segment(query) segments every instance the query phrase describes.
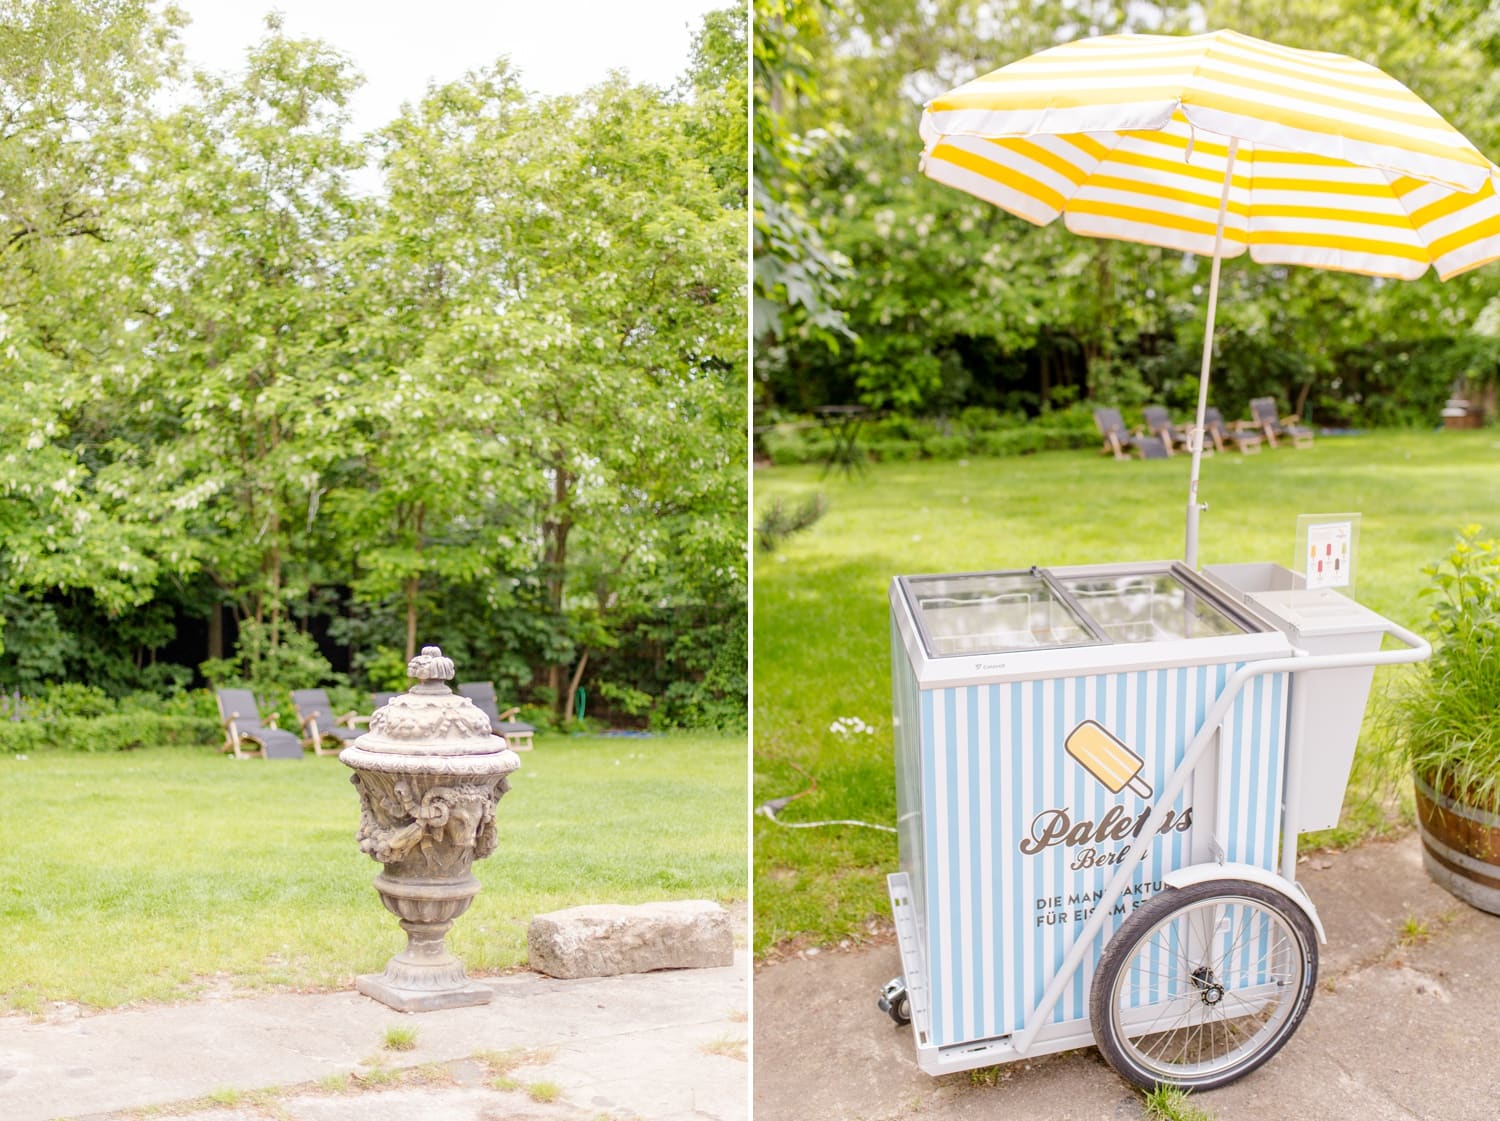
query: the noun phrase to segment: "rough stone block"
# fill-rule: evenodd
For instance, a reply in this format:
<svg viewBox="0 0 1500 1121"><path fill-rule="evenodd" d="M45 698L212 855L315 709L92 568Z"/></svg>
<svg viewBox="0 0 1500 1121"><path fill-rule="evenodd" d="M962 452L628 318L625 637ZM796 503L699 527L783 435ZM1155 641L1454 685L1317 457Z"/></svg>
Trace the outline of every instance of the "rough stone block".
<svg viewBox="0 0 1500 1121"><path fill-rule="evenodd" d="M729 913L712 901L688 900L627 906L610 904L581 906L534 916L527 932L531 969L558 978L594 977L668 969L719 967L733 965L733 937Z"/></svg>

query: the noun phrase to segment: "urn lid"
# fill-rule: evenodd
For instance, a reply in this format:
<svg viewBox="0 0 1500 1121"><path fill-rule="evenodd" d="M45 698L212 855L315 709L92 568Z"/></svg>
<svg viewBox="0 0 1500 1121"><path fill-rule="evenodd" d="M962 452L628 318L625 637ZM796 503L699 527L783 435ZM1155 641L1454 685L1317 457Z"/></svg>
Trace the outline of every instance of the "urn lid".
<svg viewBox="0 0 1500 1121"><path fill-rule="evenodd" d="M356 739L350 747L360 753L430 757L489 755L509 751L503 739L493 734L490 719L467 697L454 693L447 684L455 675L454 663L436 646L426 646L408 665L408 674L418 681L407 693L397 695L371 715L367 732Z"/></svg>

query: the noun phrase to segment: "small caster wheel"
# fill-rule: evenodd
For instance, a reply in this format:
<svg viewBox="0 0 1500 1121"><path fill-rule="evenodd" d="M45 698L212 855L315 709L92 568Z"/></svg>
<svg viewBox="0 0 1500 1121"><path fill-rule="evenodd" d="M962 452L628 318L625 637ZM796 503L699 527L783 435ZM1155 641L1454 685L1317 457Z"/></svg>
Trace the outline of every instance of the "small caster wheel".
<svg viewBox="0 0 1500 1121"><path fill-rule="evenodd" d="M905 1026L911 1023L911 1008L910 999L903 978L899 977L891 980L882 988L878 1006L884 1012L899 1026Z"/></svg>

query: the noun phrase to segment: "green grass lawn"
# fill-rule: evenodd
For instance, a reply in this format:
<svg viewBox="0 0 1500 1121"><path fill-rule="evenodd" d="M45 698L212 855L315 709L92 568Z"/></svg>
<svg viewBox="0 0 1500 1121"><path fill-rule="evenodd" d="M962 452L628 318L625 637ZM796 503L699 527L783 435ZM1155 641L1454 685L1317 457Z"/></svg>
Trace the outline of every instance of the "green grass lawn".
<svg viewBox="0 0 1500 1121"><path fill-rule="evenodd" d="M33 1011L56 999L109 1008L131 1001L185 998L208 988L346 987L356 973L380 970L405 937L370 885L380 867L355 847L359 803L347 768L330 756L297 762L234 761L209 749L162 748L128 753L0 756L0 925L7 946L0 956L0 1010ZM526 754L498 811L498 852L474 867L485 888L450 933L449 943L473 972L502 970L526 961L525 931L533 914L585 903L708 897L723 901L747 899L744 737L684 735L645 739L551 737Z"/></svg>
<svg viewBox="0 0 1500 1121"><path fill-rule="evenodd" d="M788 822L847 818L894 824L887 586L894 575L1181 557L1189 464L1187 459L1120 462L1088 452L1054 452L1023 458L879 465L851 478L809 467L758 470L753 481L757 512L777 497L794 502L821 491L828 500L826 516L770 554L756 553L754 580L754 803L797 792L808 785L793 763L816 779L818 792L793 802L782 814ZM1500 431L1472 432L1390 433L1319 439L1312 449L1268 449L1258 456L1220 455L1203 461L1200 497L1210 505L1201 526L1200 564L1266 560L1292 566L1298 513L1362 512L1356 598L1401 623L1419 628L1425 619L1422 567L1444 555L1459 525L1473 522L1500 536ZM857 827L787 830L755 818L755 944L758 952L798 935L825 942L858 935L871 915L888 915L883 877L898 863L894 835ZM1341 831L1330 839L1346 841L1380 826L1384 811L1371 793L1389 788L1363 747ZM856 716L875 728L874 734L836 735L829 726L842 716ZM1376 689L1396 671L1381 671Z"/></svg>

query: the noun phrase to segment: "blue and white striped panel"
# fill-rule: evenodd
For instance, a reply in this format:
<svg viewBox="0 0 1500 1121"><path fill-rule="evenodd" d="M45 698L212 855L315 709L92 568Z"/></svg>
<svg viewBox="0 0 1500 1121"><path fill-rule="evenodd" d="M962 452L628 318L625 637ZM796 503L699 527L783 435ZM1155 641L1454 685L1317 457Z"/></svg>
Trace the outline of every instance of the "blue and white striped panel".
<svg viewBox="0 0 1500 1121"><path fill-rule="evenodd" d="M901 633L893 617L891 625L893 714L895 753L898 846L901 870L907 873L917 921L919 942L926 942L926 885L920 873L925 864L922 791L922 745L917 681L903 645Z"/></svg>
<svg viewBox="0 0 1500 1121"><path fill-rule="evenodd" d="M1084 720L1097 721L1144 760L1139 777L1155 790L1164 783L1235 666L1219 665L938 689L921 694L924 886L933 1041L938 1047L1006 1034L1021 1029L1114 868L1151 802L1125 788L1116 795L1063 749L1065 737ZM1226 721L1225 756L1230 773L1229 859L1273 867L1279 816L1284 678L1255 679ZM1211 828L1214 807L1193 805L1190 828L1159 835L1105 936L1158 887L1162 874L1191 862L1193 830ZM1085 1019L1089 983L1105 939L1100 939L1054 1011L1054 1022ZM1175 825L1189 808L1191 786L1173 805ZM1023 840L1037 851L1022 852Z"/></svg>

